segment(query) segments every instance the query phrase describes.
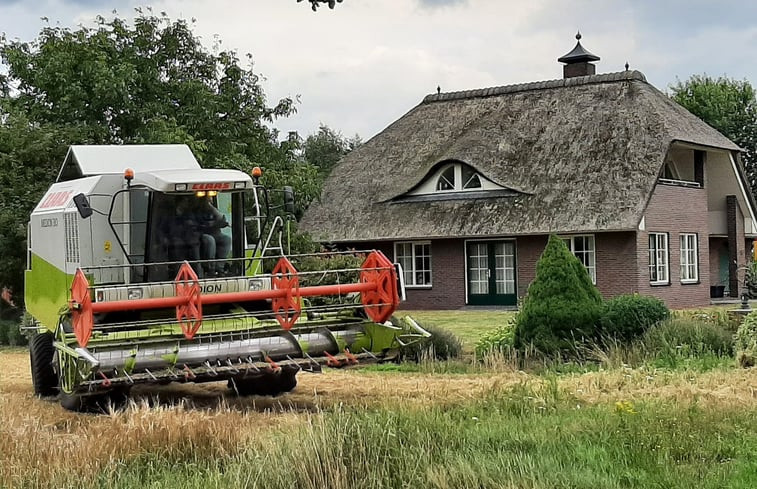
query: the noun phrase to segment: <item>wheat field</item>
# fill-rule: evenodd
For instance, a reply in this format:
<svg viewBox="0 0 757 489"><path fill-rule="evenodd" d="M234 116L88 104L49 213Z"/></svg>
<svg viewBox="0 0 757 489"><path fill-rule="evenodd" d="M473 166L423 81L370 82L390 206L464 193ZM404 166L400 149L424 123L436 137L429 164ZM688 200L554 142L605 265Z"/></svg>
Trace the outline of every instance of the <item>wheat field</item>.
<svg viewBox="0 0 757 489"><path fill-rule="evenodd" d="M357 369L298 375L299 384L295 392L276 398L235 398L226 388L225 383L194 384L134 388L129 405L101 414L77 414L65 411L53 400L36 399L32 392L27 353L21 349L0 350L0 487L70 487L71 481L95 481L103 472L116 473L120 465L147 454L165 460L186 459L187 454L201 453L202 460L237 457L251 446L264 447L283 436L287 438L310 428L316 419L342 409L425 412L430 407L449 409L468 405L488 396L528 389L528 400L536 405L559 392L579 406L614 405L623 402L643 403L647 399L684 407L693 405L710 410L757 410L757 372L753 370L715 370L707 372L624 369L565 375L547 378L506 368L485 373L453 375L385 372L364 372Z"/></svg>

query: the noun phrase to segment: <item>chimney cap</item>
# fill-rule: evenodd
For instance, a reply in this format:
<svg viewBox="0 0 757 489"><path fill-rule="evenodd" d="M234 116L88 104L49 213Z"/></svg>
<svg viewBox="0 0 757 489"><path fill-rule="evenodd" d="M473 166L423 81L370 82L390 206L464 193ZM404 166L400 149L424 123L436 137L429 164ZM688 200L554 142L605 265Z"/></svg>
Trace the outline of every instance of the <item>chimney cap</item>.
<svg viewBox="0 0 757 489"><path fill-rule="evenodd" d="M581 35L579 30L576 35L577 43L573 50L558 59L558 62L569 64L584 62L597 61L601 58L587 51L580 43Z"/></svg>

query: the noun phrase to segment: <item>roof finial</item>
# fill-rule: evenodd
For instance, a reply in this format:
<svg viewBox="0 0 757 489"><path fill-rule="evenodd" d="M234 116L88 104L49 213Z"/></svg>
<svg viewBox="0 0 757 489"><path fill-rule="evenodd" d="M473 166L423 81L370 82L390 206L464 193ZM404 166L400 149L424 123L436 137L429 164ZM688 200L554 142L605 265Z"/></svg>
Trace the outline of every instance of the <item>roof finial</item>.
<svg viewBox="0 0 757 489"><path fill-rule="evenodd" d="M441 90L440 86L438 84L437 89L437 94L440 94Z"/></svg>
<svg viewBox="0 0 757 489"><path fill-rule="evenodd" d="M629 64L626 60L625 66L625 70L628 71L629 69Z"/></svg>
<svg viewBox="0 0 757 489"><path fill-rule="evenodd" d="M575 38L580 41L580 40L582 37L580 31L581 30L578 30L576 35Z"/></svg>

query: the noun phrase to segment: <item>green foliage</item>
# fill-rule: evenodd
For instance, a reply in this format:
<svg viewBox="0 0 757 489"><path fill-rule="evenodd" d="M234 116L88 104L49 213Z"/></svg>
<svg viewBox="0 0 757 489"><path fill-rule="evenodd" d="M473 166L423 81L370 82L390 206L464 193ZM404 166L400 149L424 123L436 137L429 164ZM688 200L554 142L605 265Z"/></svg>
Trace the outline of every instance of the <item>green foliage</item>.
<svg viewBox="0 0 757 489"><path fill-rule="evenodd" d="M406 361L418 362L426 360L447 360L460 358L462 351L462 342L455 334L446 329L438 327L434 325L419 325L432 335L426 340L404 347L400 351L400 359Z"/></svg>
<svg viewBox="0 0 757 489"><path fill-rule="evenodd" d="M734 347L738 363L743 367L752 367L757 365L757 312L752 312L746 316L737 331L735 337L735 343Z"/></svg>
<svg viewBox="0 0 757 489"><path fill-rule="evenodd" d="M673 99L733 141L744 150L742 154L744 165L754 194L757 195L757 101L754 90L749 82L730 79L726 77L713 78L706 75L694 75L684 82L679 81L671 87Z"/></svg>
<svg viewBox="0 0 757 489"><path fill-rule="evenodd" d="M21 332L19 328L19 321L15 320L10 320L0 319L0 345L20 346L28 344L26 338Z"/></svg>
<svg viewBox="0 0 757 489"><path fill-rule="evenodd" d="M643 342L648 352L662 360L674 360L678 358L704 356L711 354L723 356L732 354L734 345L732 334L721 327L710 322L686 318L672 318L652 326L644 335Z"/></svg>
<svg viewBox="0 0 757 489"><path fill-rule="evenodd" d="M728 310L722 309L713 308L709 309L689 310L676 310L671 313L671 317L692 319L716 326L730 333L734 334L741 323L742 316L730 313Z"/></svg>
<svg viewBox="0 0 757 489"><path fill-rule="evenodd" d="M275 188L291 184L298 196L299 213L320 191L316 168L300 158L298 137L279 142L277 133L269 126L276 118L289 116L295 110L293 101L287 97L269 107L257 74L253 72L251 54L242 62L234 51L220 49L220 41L209 50L193 32L193 23L155 15L148 9L129 22L117 17L108 20L98 15L96 27L79 26L76 30L46 25L30 43L0 36L0 88L0 250L0 286L9 286L20 299L25 251L25 225L29 213L52 182L69 144L187 143L204 166L249 170L257 164L265 169L262 183Z"/></svg>
<svg viewBox="0 0 757 489"><path fill-rule="evenodd" d="M325 179L340 159L361 144L361 140L357 135L352 138L346 138L340 133L322 124L319 128L318 132L307 137L303 145L303 156L305 161L318 168L318 173L321 181Z"/></svg>
<svg viewBox="0 0 757 489"><path fill-rule="evenodd" d="M515 319L513 316L504 324L483 334L476 343L475 348L475 354L478 359L482 359L488 355L495 353L504 353L508 352L514 347L515 337Z"/></svg>
<svg viewBox="0 0 757 489"><path fill-rule="evenodd" d="M745 267L744 290L748 295L750 299L757 299L757 262L752 261L749 265Z"/></svg>
<svg viewBox="0 0 757 489"><path fill-rule="evenodd" d="M596 287L592 285L586 269L568 249L564 242L555 236L550 236L549 241L536 267L536 277L530 285L521 310L517 315L515 334L515 346L520 349L530 346L543 353L550 355L562 352L576 352L576 341L594 337L596 324L601 314L601 297Z"/></svg>
<svg viewBox="0 0 757 489"><path fill-rule="evenodd" d="M607 338L614 338L622 340L633 340L642 336L652 325L669 318L670 312L662 300L654 297L635 294L627 294L614 297L604 302L598 332L600 336Z"/></svg>

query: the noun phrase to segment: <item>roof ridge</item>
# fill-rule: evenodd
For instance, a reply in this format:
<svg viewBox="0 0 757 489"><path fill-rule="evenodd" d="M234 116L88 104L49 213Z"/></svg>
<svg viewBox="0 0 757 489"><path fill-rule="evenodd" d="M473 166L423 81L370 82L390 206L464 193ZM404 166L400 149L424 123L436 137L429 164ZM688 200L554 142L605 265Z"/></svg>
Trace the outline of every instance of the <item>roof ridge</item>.
<svg viewBox="0 0 757 489"><path fill-rule="evenodd" d="M575 86L615 82L629 80L647 81L643 73L637 70L628 70L624 71L607 73L543 81L530 82L493 87L426 95L422 102L426 103L473 98L487 97L519 92Z"/></svg>

